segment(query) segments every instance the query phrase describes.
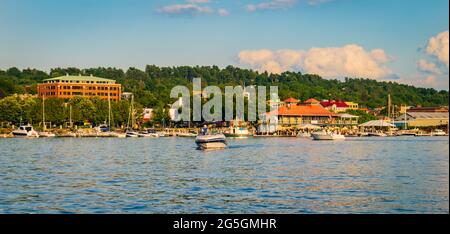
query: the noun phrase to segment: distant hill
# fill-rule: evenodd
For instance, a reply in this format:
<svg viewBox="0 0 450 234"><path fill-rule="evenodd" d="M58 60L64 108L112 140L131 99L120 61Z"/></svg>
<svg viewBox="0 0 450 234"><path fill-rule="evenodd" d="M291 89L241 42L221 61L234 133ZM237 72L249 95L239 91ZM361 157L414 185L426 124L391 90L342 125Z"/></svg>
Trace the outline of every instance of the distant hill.
<svg viewBox="0 0 450 234"><path fill-rule="evenodd" d="M28 69L20 70L16 68L11 68L5 71L0 71L0 98L15 93L36 93L36 84L46 78L59 76L67 74L74 75L82 74L114 79L124 85L126 91L135 92L136 100L144 106L163 106L173 101L169 98L171 88L177 85L184 85L191 87L191 80L196 77L201 77L205 85L215 85L222 87L229 85L261 85L268 86L273 85L278 86L281 99L292 97L303 100L313 97L317 99L339 99L357 102L364 106L371 108L386 105L388 93L390 94L395 105L405 104L410 105L435 106L448 105L449 97L449 91L439 91L429 88L421 88L393 82L383 82L361 78L346 78L342 81L324 79L317 75L305 74L298 72L286 72L278 75L274 74L260 73L255 71L229 66L223 69L216 66L198 66L160 67L153 65L147 65L144 71L134 68L130 68L126 71L115 68L91 68L87 69L69 68L56 68L51 70L50 74L34 69Z"/></svg>

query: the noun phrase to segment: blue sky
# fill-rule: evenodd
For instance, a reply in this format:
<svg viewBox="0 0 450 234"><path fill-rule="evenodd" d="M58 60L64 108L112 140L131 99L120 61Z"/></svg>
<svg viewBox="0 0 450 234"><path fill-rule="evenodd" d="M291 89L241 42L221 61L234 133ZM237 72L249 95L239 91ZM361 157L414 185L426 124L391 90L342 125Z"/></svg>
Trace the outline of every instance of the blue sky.
<svg viewBox="0 0 450 234"><path fill-rule="evenodd" d="M287 70L295 70L322 75L327 78L335 78L363 76L380 80L390 80L425 87L448 89L448 51L448 38L449 0L441 0L289 0L126 0L0 0L0 69L16 66L20 68L30 67L47 70L53 67L81 67L114 66L126 69L130 66L142 68L148 63L163 66L192 65L217 65L221 67L232 65L277 73ZM429 44L433 37L435 44Z"/></svg>

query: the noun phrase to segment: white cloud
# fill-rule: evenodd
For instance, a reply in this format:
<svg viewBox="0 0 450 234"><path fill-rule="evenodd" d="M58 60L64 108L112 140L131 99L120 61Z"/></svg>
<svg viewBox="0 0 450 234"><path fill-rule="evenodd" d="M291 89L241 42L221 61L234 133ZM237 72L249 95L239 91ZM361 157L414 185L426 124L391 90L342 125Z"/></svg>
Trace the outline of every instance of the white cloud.
<svg viewBox="0 0 450 234"><path fill-rule="evenodd" d="M286 9L291 7L302 1L306 2L310 5L319 5L323 3L329 2L334 0L269 0L271 1L266 1L254 4L248 4L246 7L247 10L251 12L259 10L269 10Z"/></svg>
<svg viewBox="0 0 450 234"><path fill-rule="evenodd" d="M434 37L430 37L426 50L427 53L434 56L442 63L447 66L448 69L449 65L449 31L445 31L440 33Z"/></svg>
<svg viewBox="0 0 450 234"><path fill-rule="evenodd" d="M211 1L209 0L187 0L188 3L196 4L197 3L208 3Z"/></svg>
<svg viewBox="0 0 450 234"><path fill-rule="evenodd" d="M299 1L297 0L270 0L272 1L263 2L256 4L248 4L246 8L247 8L247 10L252 12L261 9L283 9L291 7L297 3Z"/></svg>
<svg viewBox="0 0 450 234"><path fill-rule="evenodd" d="M210 3L210 0L185 0L185 3L179 4L168 5L157 9L157 12L169 15L188 15L211 14L217 14L221 16L227 16L230 14L228 10L224 8L215 9L208 6L208 3Z"/></svg>
<svg viewBox="0 0 450 234"><path fill-rule="evenodd" d="M419 69L420 70L424 72L436 74L441 74L441 72L439 68L438 68L436 64L429 62L423 59L420 59L417 64L417 65Z"/></svg>
<svg viewBox="0 0 450 234"><path fill-rule="evenodd" d="M169 14L189 14L193 15L198 14L209 14L215 12L209 7L199 6L195 4L187 3L189 4L177 4L165 6L156 10L160 13Z"/></svg>
<svg viewBox="0 0 450 234"><path fill-rule="evenodd" d="M266 71L270 73L279 73L290 70L299 70L308 73L317 74L327 78L352 77L360 77L376 79L385 79L396 76L385 65L391 60L382 49L375 49L371 51L367 51L359 45L350 44L341 47L312 48L307 51L285 49L281 50L273 51L265 49L259 50L245 50L240 52L238 56L240 65L245 65L260 71Z"/></svg>

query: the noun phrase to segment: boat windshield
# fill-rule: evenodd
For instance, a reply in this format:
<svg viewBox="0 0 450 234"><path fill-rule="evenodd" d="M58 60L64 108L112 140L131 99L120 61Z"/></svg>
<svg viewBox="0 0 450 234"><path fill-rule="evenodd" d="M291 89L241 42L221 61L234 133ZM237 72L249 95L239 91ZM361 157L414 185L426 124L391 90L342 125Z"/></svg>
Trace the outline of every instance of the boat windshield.
<svg viewBox="0 0 450 234"><path fill-rule="evenodd" d="M27 131L31 131L32 129L32 127L25 127L26 132Z"/></svg>

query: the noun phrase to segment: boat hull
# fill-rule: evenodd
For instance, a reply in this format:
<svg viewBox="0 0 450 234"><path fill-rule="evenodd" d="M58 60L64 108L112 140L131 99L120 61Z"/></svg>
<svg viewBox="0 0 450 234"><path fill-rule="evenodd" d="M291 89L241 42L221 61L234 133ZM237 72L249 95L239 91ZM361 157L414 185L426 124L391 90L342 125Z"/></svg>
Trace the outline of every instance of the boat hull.
<svg viewBox="0 0 450 234"><path fill-rule="evenodd" d="M216 134L218 135L201 135L196 137L196 141L195 141L198 147L198 149L202 150L213 149L222 149L227 147L227 144L225 135L221 134Z"/></svg>
<svg viewBox="0 0 450 234"><path fill-rule="evenodd" d="M314 140L345 140L345 136L336 134L324 134L316 133L312 133L311 135Z"/></svg>

